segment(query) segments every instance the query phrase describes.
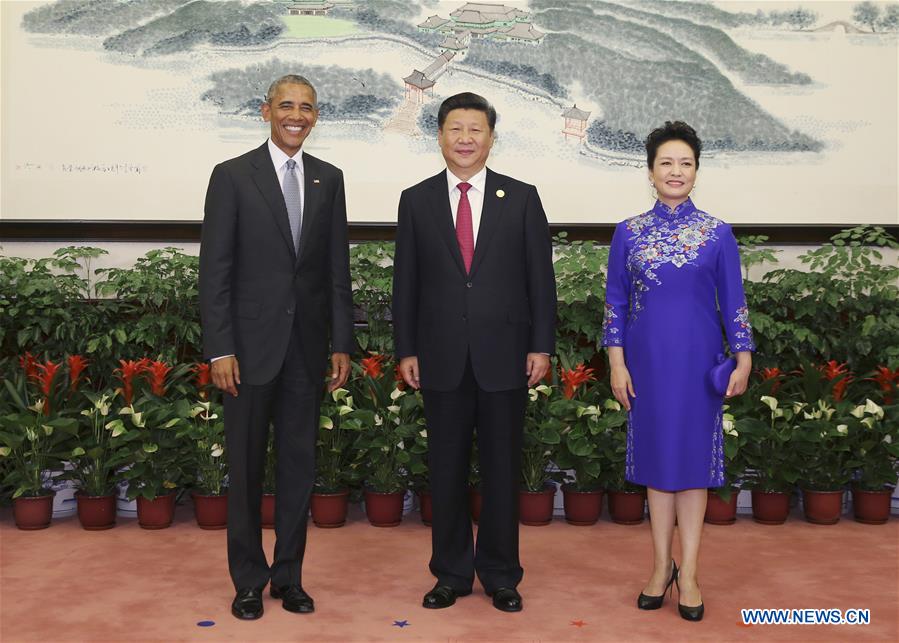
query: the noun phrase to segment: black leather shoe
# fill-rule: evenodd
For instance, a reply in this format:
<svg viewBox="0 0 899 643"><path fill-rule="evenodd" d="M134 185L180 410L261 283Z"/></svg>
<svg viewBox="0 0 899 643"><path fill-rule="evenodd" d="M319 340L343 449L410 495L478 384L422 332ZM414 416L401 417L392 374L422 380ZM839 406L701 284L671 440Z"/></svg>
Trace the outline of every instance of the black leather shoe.
<svg viewBox="0 0 899 643"><path fill-rule="evenodd" d="M236 618L244 620L252 620L259 619L263 614L262 589L256 588L239 589L230 609Z"/></svg>
<svg viewBox="0 0 899 643"><path fill-rule="evenodd" d="M455 603L457 598L471 594L471 590L457 590L449 586L437 584L432 590L425 594L422 604L424 608L433 609L441 609L449 607Z"/></svg>
<svg viewBox="0 0 899 643"><path fill-rule="evenodd" d="M688 606L682 605L678 600L678 610L681 617L686 620L695 622L702 621L704 614L704 605L701 601L698 606ZM679 583L676 577L674 582L678 585L678 590L680 593Z"/></svg>
<svg viewBox="0 0 899 643"><path fill-rule="evenodd" d="M277 587L273 585L270 588L270 595L274 598L282 600L282 607L288 611L298 613L310 613L314 612L314 600L304 591L300 585L293 584L284 586Z"/></svg>
<svg viewBox="0 0 899 643"><path fill-rule="evenodd" d="M672 559L672 568L671 575L661 595L655 596L651 595L647 595L641 592L638 598L638 608L644 610L655 610L661 608L663 604L666 591L670 594L673 591L672 584L676 582L679 570Z"/></svg>
<svg viewBox="0 0 899 643"><path fill-rule="evenodd" d="M521 596L517 590L513 588L500 588L491 593L489 591L487 595L492 596L493 602L493 606L497 609L506 612L520 612L523 608L523 601Z"/></svg>

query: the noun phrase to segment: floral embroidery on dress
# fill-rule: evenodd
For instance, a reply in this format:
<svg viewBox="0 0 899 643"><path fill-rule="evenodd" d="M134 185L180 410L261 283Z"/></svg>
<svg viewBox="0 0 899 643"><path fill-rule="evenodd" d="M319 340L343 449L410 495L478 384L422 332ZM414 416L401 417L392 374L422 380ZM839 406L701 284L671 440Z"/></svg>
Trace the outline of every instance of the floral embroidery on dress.
<svg viewBox="0 0 899 643"><path fill-rule="evenodd" d="M619 328L615 326L613 320L618 318L614 311L614 306L608 303L605 303L605 311L603 323L603 329L604 341L609 345L620 345L623 343L620 335Z"/></svg>
<svg viewBox="0 0 899 643"><path fill-rule="evenodd" d="M668 263L678 268L689 264L694 265L699 256L699 249L718 239L716 229L723 222L696 208L689 199L673 210L659 202L649 211L625 221L633 246L628 253L627 266L633 286L631 294L629 320L634 321L643 307L641 302L642 293L650 289L643 277L657 285L663 284L655 270Z"/></svg>
<svg viewBox="0 0 899 643"><path fill-rule="evenodd" d="M724 485L724 459L723 436L722 411L718 410L716 417L712 437L712 442L711 461L709 474L709 487L718 487Z"/></svg>
<svg viewBox="0 0 899 643"><path fill-rule="evenodd" d="M625 470L625 479L634 483L635 473L634 446L634 431L633 414L630 410L628 413L628 423L626 435L626 447Z"/></svg>
<svg viewBox="0 0 899 643"><path fill-rule="evenodd" d="M740 325L734 333L737 340L731 348L734 352L745 351L750 351L755 349L753 337L752 328L749 317L749 310L745 304L736 310L736 316L732 321Z"/></svg>

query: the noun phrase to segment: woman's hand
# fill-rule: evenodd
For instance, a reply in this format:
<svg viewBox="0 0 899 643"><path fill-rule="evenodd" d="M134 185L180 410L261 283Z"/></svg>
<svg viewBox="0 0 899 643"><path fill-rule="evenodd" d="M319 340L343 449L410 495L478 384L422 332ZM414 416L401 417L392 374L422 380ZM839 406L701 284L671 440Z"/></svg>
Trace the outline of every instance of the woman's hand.
<svg viewBox="0 0 899 643"><path fill-rule="evenodd" d="M622 405L626 410L630 411L631 407L630 397L636 397L630 373L626 367L622 364L611 367L611 388L615 397Z"/></svg>
<svg viewBox="0 0 899 643"><path fill-rule="evenodd" d="M738 396L744 393L748 387L748 381L751 371L751 353L745 351L736 353L737 367L731 374L725 396L727 398Z"/></svg>

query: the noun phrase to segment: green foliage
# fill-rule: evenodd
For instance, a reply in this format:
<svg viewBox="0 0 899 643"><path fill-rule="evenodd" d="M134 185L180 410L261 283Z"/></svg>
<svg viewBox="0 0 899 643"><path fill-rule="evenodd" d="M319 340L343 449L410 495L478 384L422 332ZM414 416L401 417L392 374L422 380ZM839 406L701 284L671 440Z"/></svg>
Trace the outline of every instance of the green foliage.
<svg viewBox="0 0 899 643"><path fill-rule="evenodd" d="M389 242L366 242L354 245L350 250L351 275L353 282L353 295L354 305L362 310L366 324L356 329L356 338L362 351L390 355L393 351L391 315L393 268L393 244Z"/></svg>
<svg viewBox="0 0 899 643"><path fill-rule="evenodd" d="M558 303L557 352L564 368L570 368L576 364L589 361L596 353L602 338L602 322L604 311L605 289L605 278L609 249L592 242L568 241L566 232L562 232L555 238L554 261Z"/></svg>
<svg viewBox="0 0 899 643"><path fill-rule="evenodd" d="M893 487L896 483L899 472L899 404L884 408L867 399L865 404L855 406L844 417L848 427L848 438L851 453L846 463L847 468L856 472L854 483L862 490L876 491Z"/></svg>
<svg viewBox="0 0 899 643"><path fill-rule="evenodd" d="M186 440L189 447L186 451L185 470L195 473L193 483L198 490L207 495L220 495L226 492L225 479L228 471L225 447L225 435L221 404L205 401L199 401L190 408L188 415L192 422L183 423L177 435L178 440ZM183 404L179 409L184 410Z"/></svg>
<svg viewBox="0 0 899 643"><path fill-rule="evenodd" d="M354 411L354 398L346 388L340 388L326 395L322 404L317 443L315 491L322 493L335 493L360 483L361 473L354 460L355 456L353 445L362 427L360 423L344 421Z"/></svg>

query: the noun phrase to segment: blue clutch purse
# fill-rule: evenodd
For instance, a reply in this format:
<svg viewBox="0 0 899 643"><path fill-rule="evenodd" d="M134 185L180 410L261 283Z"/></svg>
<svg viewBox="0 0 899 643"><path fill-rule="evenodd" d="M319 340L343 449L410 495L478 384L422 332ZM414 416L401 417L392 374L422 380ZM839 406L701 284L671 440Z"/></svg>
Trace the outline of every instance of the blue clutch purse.
<svg viewBox="0 0 899 643"><path fill-rule="evenodd" d="M734 357L728 358L722 353L719 353L716 358L716 364L709 372L709 381L712 388L716 394L723 397L726 393L730 377L736 367L736 361Z"/></svg>

